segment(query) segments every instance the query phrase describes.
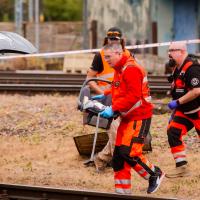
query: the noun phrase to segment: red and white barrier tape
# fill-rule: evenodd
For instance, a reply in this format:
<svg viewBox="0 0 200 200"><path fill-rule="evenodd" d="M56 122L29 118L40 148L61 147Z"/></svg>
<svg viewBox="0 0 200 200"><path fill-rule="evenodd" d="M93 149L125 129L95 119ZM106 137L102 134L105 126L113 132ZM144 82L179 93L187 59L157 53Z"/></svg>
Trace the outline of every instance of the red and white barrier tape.
<svg viewBox="0 0 200 200"><path fill-rule="evenodd" d="M0 60L4 60L18 58L38 57L53 57L51 56L58 57L63 57L65 55L69 54L86 53L94 53L100 51L100 49L88 49L86 50L80 50L66 51L58 52L40 53L31 54L19 55L14 55L0 56ZM178 41L164 42L160 43L142 44L138 45L126 46L127 49L133 49L150 48L154 47L169 46L172 42L174 43L185 42L183 43L189 44L200 43L200 39L195 39L191 40L186 40Z"/></svg>
<svg viewBox="0 0 200 200"><path fill-rule="evenodd" d="M178 43L182 42L186 44L190 44L194 43L192 44L196 43L200 43L200 39L192 39L194 40L189 40L175 41L167 42L157 43L147 44L135 45L131 46L127 46L127 49L132 49L145 48L156 47L165 46L169 46L172 42L174 43Z"/></svg>

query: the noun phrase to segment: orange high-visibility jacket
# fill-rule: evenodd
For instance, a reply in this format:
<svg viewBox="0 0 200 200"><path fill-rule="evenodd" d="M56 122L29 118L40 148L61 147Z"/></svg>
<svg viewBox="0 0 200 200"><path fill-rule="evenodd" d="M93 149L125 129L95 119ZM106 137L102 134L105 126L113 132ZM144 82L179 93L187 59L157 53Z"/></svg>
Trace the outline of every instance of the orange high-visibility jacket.
<svg viewBox="0 0 200 200"><path fill-rule="evenodd" d="M142 67L135 61L133 57L124 55L120 61L119 66L115 67L115 71L114 78L111 91L112 95L112 107L114 111L119 111L122 117L129 119L139 120L148 118L152 116L152 110L153 106L150 102L151 98L149 89L148 84L147 76L145 71L143 67ZM105 95L109 93L108 91L105 91Z"/></svg>

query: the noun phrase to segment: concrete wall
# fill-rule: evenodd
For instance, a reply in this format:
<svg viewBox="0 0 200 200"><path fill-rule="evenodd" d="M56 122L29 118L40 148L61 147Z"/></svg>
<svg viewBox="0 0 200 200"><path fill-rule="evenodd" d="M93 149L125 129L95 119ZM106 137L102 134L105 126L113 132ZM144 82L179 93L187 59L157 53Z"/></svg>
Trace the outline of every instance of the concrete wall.
<svg viewBox="0 0 200 200"><path fill-rule="evenodd" d="M172 40L173 32L172 33L173 23L173 1L171 0L166 1L166 0L111 0L97 1L99 0L88 0L88 9L89 13L88 20L89 24L93 20L98 20L98 46L101 47L104 36L105 38L106 31L109 27L113 26L117 26L121 28L127 40L128 44L135 44L136 40L143 42L147 39L151 44L152 40L152 22L156 22L158 27L157 38L158 42L164 42ZM158 48L158 55L164 57L166 56L167 47Z"/></svg>
<svg viewBox="0 0 200 200"><path fill-rule="evenodd" d="M158 42L167 42L172 40L173 36L173 0L151 0L151 6L150 4L151 14L151 18L152 22L157 22L157 30L158 30L157 34L158 38ZM168 47L159 47L158 50L158 55L164 57L166 57L166 52Z"/></svg>
<svg viewBox="0 0 200 200"><path fill-rule="evenodd" d="M40 35L39 40L40 46L39 51L42 52L47 52L64 51L81 49L83 40L82 33L82 22L46 22L40 24ZM34 44L35 44L35 28L33 23L27 23L23 31L24 35L22 35L28 39L28 40ZM13 23L5 23L1 22L0 25L0 31L10 31L15 32L15 24Z"/></svg>
<svg viewBox="0 0 200 200"><path fill-rule="evenodd" d="M150 0L105 0L101 1L97 0L88 0L88 20L89 24L92 20L98 20L98 47L102 47L102 42L108 29L113 26L117 26L121 28L124 33L124 35L128 42L134 44L136 40L140 40L144 41L145 39L149 39L150 27L151 29L150 22L150 15L149 11Z"/></svg>
<svg viewBox="0 0 200 200"><path fill-rule="evenodd" d="M152 22L157 22L157 42L165 42L174 40L193 39L198 38L200 35L199 27L200 29L200 2L196 0L191 0L191 3L187 0L116 0L105 0L101 1L97 0L88 0L88 24L93 20L98 20L98 47L101 47L103 38L104 38L107 29L113 26L117 26L121 28L125 34L124 34L127 39L128 43L135 44L135 40L145 41L147 38L149 42L152 42ZM168 47L158 47L158 55L166 58L166 51ZM200 47L197 44L195 48L196 53L198 53ZM186 16L184 20L182 16ZM181 32L181 34L177 33Z"/></svg>

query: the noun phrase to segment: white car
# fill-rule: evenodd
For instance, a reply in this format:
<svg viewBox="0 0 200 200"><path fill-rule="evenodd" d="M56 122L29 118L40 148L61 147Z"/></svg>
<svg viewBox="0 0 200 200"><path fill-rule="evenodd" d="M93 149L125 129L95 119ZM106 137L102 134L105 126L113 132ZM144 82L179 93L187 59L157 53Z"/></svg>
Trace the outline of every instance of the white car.
<svg viewBox="0 0 200 200"><path fill-rule="evenodd" d="M37 50L33 45L33 44L29 42L29 41L18 34L13 32L0 31L0 54L11 53L27 54L36 53L37 51Z"/></svg>

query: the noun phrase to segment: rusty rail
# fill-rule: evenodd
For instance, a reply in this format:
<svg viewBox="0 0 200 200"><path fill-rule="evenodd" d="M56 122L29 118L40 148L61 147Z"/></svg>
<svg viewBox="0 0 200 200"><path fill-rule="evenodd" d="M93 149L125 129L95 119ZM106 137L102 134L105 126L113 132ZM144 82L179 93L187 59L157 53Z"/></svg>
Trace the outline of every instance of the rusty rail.
<svg viewBox="0 0 200 200"><path fill-rule="evenodd" d="M0 199L5 200L68 200L66 199L73 200L123 200L127 199L138 200L176 200L176 198L162 197L145 196L125 195L121 195L113 193L93 192L94 191L73 190L69 190L58 188L43 187L33 186L22 185L6 184L0 184Z"/></svg>

